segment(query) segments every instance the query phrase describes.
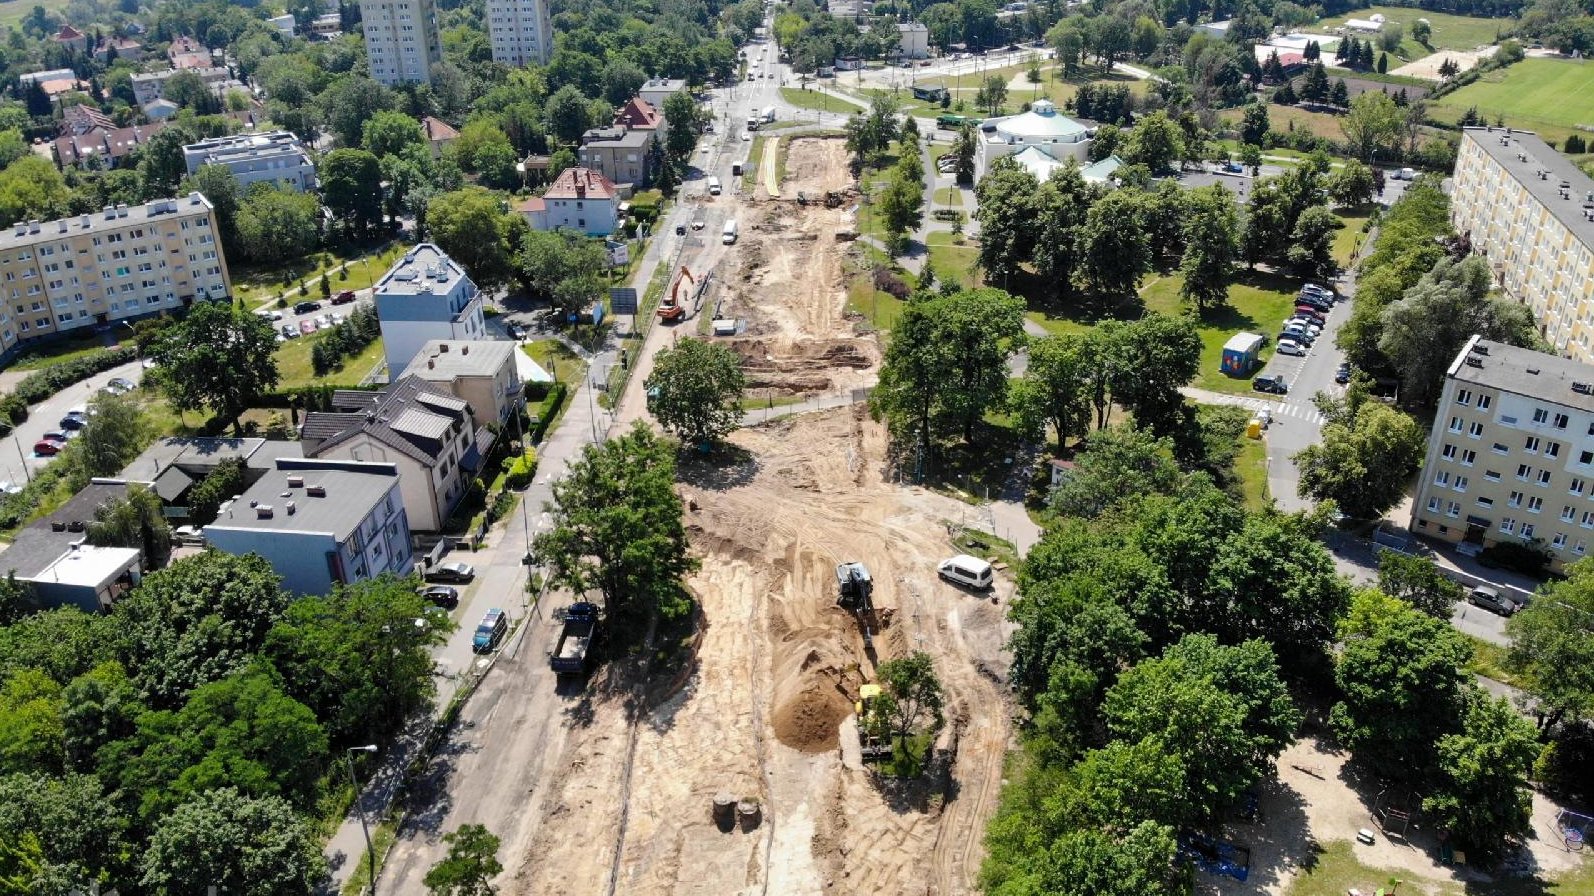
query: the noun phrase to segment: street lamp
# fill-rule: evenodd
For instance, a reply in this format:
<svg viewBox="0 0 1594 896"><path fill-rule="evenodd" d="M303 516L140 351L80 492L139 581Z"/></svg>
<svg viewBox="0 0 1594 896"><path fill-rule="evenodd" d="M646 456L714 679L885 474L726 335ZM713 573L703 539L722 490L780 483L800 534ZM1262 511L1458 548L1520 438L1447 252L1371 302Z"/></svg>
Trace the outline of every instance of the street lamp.
<svg viewBox="0 0 1594 896"><path fill-rule="evenodd" d="M353 767L352 754L358 752L374 754L378 749L376 744L367 745L347 748L345 757L348 772L354 791L355 810L359 816L367 848L368 872L368 884L370 896L375 896L376 892L375 882L376 878L375 857L366 816L359 804L359 788Z"/></svg>

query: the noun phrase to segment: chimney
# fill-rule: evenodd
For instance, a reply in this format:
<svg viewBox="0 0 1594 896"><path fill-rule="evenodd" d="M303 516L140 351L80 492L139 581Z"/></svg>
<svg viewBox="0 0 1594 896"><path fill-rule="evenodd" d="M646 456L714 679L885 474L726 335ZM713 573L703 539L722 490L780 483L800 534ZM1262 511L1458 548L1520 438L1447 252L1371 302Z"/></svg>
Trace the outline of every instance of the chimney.
<svg viewBox="0 0 1594 896"><path fill-rule="evenodd" d="M36 219L28 221L29 231L32 234L36 234L40 232L41 226L41 222Z"/></svg>
<svg viewBox="0 0 1594 896"><path fill-rule="evenodd" d="M115 207L111 205L107 205L103 209L105 220L114 220L116 216L116 212Z"/></svg>
<svg viewBox="0 0 1594 896"><path fill-rule="evenodd" d="M190 205L199 205L202 197L200 192L196 191L191 191L188 197Z"/></svg>
<svg viewBox="0 0 1594 896"><path fill-rule="evenodd" d="M287 478L287 484L289 488L298 488L303 487L304 483L303 475L289 475Z"/></svg>
<svg viewBox="0 0 1594 896"><path fill-rule="evenodd" d="M469 345L461 345L461 352L462 356L464 355L468 355L469 350Z"/></svg>
<svg viewBox="0 0 1594 896"><path fill-rule="evenodd" d="M15 236L22 236L26 234L27 230L26 222L20 221L15 224Z"/></svg>
<svg viewBox="0 0 1594 896"><path fill-rule="evenodd" d="M58 232L62 233L66 233L68 229L68 224L65 219L61 219L58 223Z"/></svg>
<svg viewBox="0 0 1594 896"><path fill-rule="evenodd" d="M439 353L446 353L449 351L449 347L447 343L440 343L439 348Z"/></svg>
<svg viewBox="0 0 1594 896"><path fill-rule="evenodd" d="M428 369L435 369L435 359L428 359Z"/></svg>
<svg viewBox="0 0 1594 896"><path fill-rule="evenodd" d="M80 225L85 229L89 227L91 218L90 214L82 214L80 220Z"/></svg>
<svg viewBox="0 0 1594 896"><path fill-rule="evenodd" d="M117 206L117 218L124 218L128 217L128 209L126 203L119 203Z"/></svg>
<svg viewBox="0 0 1594 896"><path fill-rule="evenodd" d="M290 500L285 503L285 507L288 515L291 516L296 512L296 503Z"/></svg>

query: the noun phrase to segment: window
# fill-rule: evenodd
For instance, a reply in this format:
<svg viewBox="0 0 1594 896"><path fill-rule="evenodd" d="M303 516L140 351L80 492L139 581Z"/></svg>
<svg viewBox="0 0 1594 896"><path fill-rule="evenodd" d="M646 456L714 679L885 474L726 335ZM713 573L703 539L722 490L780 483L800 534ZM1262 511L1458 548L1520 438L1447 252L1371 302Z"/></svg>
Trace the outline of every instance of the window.
<svg viewBox="0 0 1594 896"><path fill-rule="evenodd" d="M1570 483L1568 493L1575 495L1583 495L1585 488L1585 481L1579 478L1573 478Z"/></svg>
<svg viewBox="0 0 1594 896"><path fill-rule="evenodd" d="M1575 509L1570 505L1564 505L1559 518L1563 521L1570 522L1574 520L1575 516Z"/></svg>
<svg viewBox="0 0 1594 896"><path fill-rule="evenodd" d="M1566 544L1567 538L1564 533L1556 533L1552 541L1551 547L1558 550L1564 548Z"/></svg>
<svg viewBox="0 0 1594 896"><path fill-rule="evenodd" d="M1489 470L1484 473L1485 480L1491 482L1498 482L1501 478L1501 474L1497 471Z"/></svg>
<svg viewBox="0 0 1594 896"><path fill-rule="evenodd" d="M1543 506L1543 499L1538 497L1533 497L1528 500L1527 507L1529 512L1537 513L1541 511Z"/></svg>
<svg viewBox="0 0 1594 896"><path fill-rule="evenodd" d="M1450 474L1445 471L1438 471L1435 476L1435 484L1444 487L1448 487L1450 480Z"/></svg>
<svg viewBox="0 0 1594 896"><path fill-rule="evenodd" d="M1455 446L1447 443L1443 445L1442 451L1441 453L1443 458L1447 460L1452 460L1456 457L1457 450Z"/></svg>
<svg viewBox="0 0 1594 896"><path fill-rule="evenodd" d="M1463 405L1470 405L1472 393L1469 390L1463 389L1457 391L1455 399L1456 403Z"/></svg>
<svg viewBox="0 0 1594 896"><path fill-rule="evenodd" d="M1550 441L1546 443L1544 455L1549 458L1558 458L1561 448L1561 443L1554 441Z"/></svg>
<svg viewBox="0 0 1594 896"><path fill-rule="evenodd" d="M1471 466L1475 463L1476 457L1476 451L1472 450L1462 451L1461 460L1462 465L1467 466Z"/></svg>
<svg viewBox="0 0 1594 896"><path fill-rule="evenodd" d="M1460 433L1463 427L1461 418L1454 416L1450 420L1448 428L1450 432Z"/></svg>
<svg viewBox="0 0 1594 896"><path fill-rule="evenodd" d="M1516 525L1516 521L1511 518L1503 518L1499 527L1500 531L1505 534L1510 534L1514 532Z"/></svg>
<svg viewBox="0 0 1594 896"><path fill-rule="evenodd" d="M1569 415L1562 413L1556 413L1553 419L1553 426L1558 429L1566 429L1569 424Z"/></svg>
<svg viewBox="0 0 1594 896"><path fill-rule="evenodd" d="M1524 540L1531 539L1535 530L1535 525L1530 523L1523 523L1520 530L1520 535Z"/></svg>
<svg viewBox="0 0 1594 896"><path fill-rule="evenodd" d="M1497 442L1493 444L1492 449L1495 453L1502 454L1508 453L1508 449L1506 445Z"/></svg>
<svg viewBox="0 0 1594 896"><path fill-rule="evenodd" d="M1516 478L1525 481L1529 479L1533 473L1531 466L1524 464L1519 464L1516 474Z"/></svg>
<svg viewBox="0 0 1594 896"><path fill-rule="evenodd" d="M1524 497L1522 492L1516 491L1512 491L1508 498L1508 506L1515 508L1520 506Z"/></svg>
<svg viewBox="0 0 1594 896"><path fill-rule="evenodd" d="M1584 540L1580 539L1574 543L1572 550L1575 555L1583 555L1586 551L1586 544Z"/></svg>
<svg viewBox="0 0 1594 896"><path fill-rule="evenodd" d="M1547 422L1549 418L1549 414L1547 410L1542 408L1534 409L1532 420L1533 423L1540 424Z"/></svg>
<svg viewBox="0 0 1594 896"><path fill-rule="evenodd" d="M1550 483L1552 475L1552 471L1548 470L1541 470L1538 475L1537 484L1541 487L1547 487Z"/></svg>
<svg viewBox="0 0 1594 896"><path fill-rule="evenodd" d="M1457 502L1452 501L1447 504L1446 515L1450 517L1457 517L1460 515L1461 505Z"/></svg>
<svg viewBox="0 0 1594 896"><path fill-rule="evenodd" d="M1478 422L1473 422L1469 427L1468 433L1470 437L1476 439L1482 436L1484 429L1483 423Z"/></svg>
<svg viewBox="0 0 1594 896"><path fill-rule="evenodd" d="M1429 511L1437 513L1440 509L1441 505L1441 499L1434 497L1429 499L1427 506Z"/></svg>
<svg viewBox="0 0 1594 896"><path fill-rule="evenodd" d="M1494 503L1492 498L1480 497L1476 501L1479 507L1488 508L1492 508Z"/></svg>
<svg viewBox="0 0 1594 896"><path fill-rule="evenodd" d="M1528 437L1525 441L1524 446L1524 450L1530 453L1538 453L1540 446L1540 439L1537 437Z"/></svg>

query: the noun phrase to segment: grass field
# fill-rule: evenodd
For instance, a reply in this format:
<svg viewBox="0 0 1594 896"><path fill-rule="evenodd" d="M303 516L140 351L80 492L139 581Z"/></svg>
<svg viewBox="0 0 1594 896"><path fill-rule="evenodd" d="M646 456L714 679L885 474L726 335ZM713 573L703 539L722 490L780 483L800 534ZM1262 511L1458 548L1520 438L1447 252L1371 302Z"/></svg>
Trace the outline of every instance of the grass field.
<svg viewBox="0 0 1594 896"><path fill-rule="evenodd" d="M1437 120L1455 121L1468 109L1475 106L1491 123L1501 116L1507 125L1536 131L1547 139L1562 140L1578 125L1594 125L1594 89L1589 88L1594 79L1594 67L1588 61L1530 58L1503 69L1487 73L1476 82L1430 104L1430 116Z"/></svg>
<svg viewBox="0 0 1594 896"><path fill-rule="evenodd" d="M1247 394L1251 392L1250 377L1232 378L1221 372L1222 347L1234 333L1245 332L1272 334L1293 308L1297 285L1295 280L1278 275L1241 271L1229 289L1229 303L1222 307L1205 311L1200 316L1198 332L1203 345L1200 368L1193 386L1216 392ZM1176 273L1149 280L1140 291L1148 311L1172 315L1182 314L1184 310L1179 294L1183 279ZM1272 352L1270 347L1263 350L1261 360L1264 364Z"/></svg>
<svg viewBox="0 0 1594 896"><path fill-rule="evenodd" d="M320 284L310 281L325 271L330 273L330 288L334 294L342 290L367 288L383 276L394 261L409 249L408 245L395 242L376 254L361 254L366 250L352 249L349 255L341 256L331 251L318 252L300 259L267 267L231 266L230 272L235 294L248 308L255 309L285 293L288 304L299 300L298 283L301 279L307 282L308 295L302 298L321 299ZM339 279L338 266L347 263L347 279Z"/></svg>
<svg viewBox="0 0 1594 896"><path fill-rule="evenodd" d="M1241 447L1234 464L1234 469L1238 478L1246 507L1253 511L1261 511L1267 506L1269 499L1268 476L1268 466L1265 443L1259 439L1250 439L1242 434L1240 438Z"/></svg>
<svg viewBox="0 0 1594 896"><path fill-rule="evenodd" d="M350 384L360 382L384 356L380 337L363 349L358 355L345 359L342 368L323 377L315 376L310 353L314 345L326 337L330 330L319 330L315 334L280 342L276 354L280 377L279 388L290 388L315 384L328 381Z"/></svg>
<svg viewBox="0 0 1594 896"><path fill-rule="evenodd" d="M938 279L942 282L955 280L967 287L983 286L983 280L972 270L978 259L979 252L976 245L967 241L960 245L955 243L953 235L947 231L933 231L927 235L930 262Z"/></svg>
<svg viewBox="0 0 1594 896"><path fill-rule="evenodd" d="M780 92L783 100L798 108L842 114L854 114L865 110L862 106L819 91L788 87L781 87Z"/></svg>
<svg viewBox="0 0 1594 896"><path fill-rule="evenodd" d="M1312 31L1323 30L1340 25L1350 18L1367 19L1376 14L1383 14L1389 22L1399 23L1404 27L1406 38L1402 50L1417 47L1415 59L1432 51L1417 44L1410 37L1412 24L1419 18L1427 19L1433 29L1430 41L1433 50L1445 49L1470 50L1482 45L1495 43L1500 32L1513 26L1512 20L1469 17L1403 7L1373 6L1355 10L1344 16L1325 19Z"/></svg>
<svg viewBox="0 0 1594 896"><path fill-rule="evenodd" d="M1326 113L1314 112L1293 107L1268 104L1267 109L1270 123L1273 129L1283 133L1292 130L1306 131L1316 136L1335 141L1342 141L1346 138L1340 124L1340 117ZM1242 110L1234 109L1220 113L1220 118L1230 125L1237 126L1242 116Z"/></svg>
<svg viewBox="0 0 1594 896"><path fill-rule="evenodd" d="M35 6L41 6L49 13L60 14L69 4L69 0L4 0L0 5L0 29L9 26L17 26Z"/></svg>

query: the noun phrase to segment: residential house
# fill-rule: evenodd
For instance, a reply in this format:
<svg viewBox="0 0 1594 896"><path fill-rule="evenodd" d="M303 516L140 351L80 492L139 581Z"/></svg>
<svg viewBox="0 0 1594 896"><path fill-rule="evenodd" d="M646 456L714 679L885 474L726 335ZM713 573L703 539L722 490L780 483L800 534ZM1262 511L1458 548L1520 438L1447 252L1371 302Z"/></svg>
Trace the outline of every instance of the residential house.
<svg viewBox="0 0 1594 896"><path fill-rule="evenodd" d="M416 376L399 379L382 392L338 391L331 397L333 411L307 413L300 432L306 458L395 464L398 471L400 488L410 528L425 532L438 532L467 492L494 437L491 430L476 423L467 402Z"/></svg>
<svg viewBox="0 0 1594 896"><path fill-rule="evenodd" d="M337 11L318 16L312 20L310 27L310 33L318 38L329 40L342 34L342 17Z"/></svg>
<svg viewBox="0 0 1594 896"><path fill-rule="evenodd" d="M577 151L579 164L602 174L614 182L632 188L650 183L652 173L654 132L645 130L632 130L622 125L587 130Z"/></svg>
<svg viewBox="0 0 1594 896"><path fill-rule="evenodd" d="M404 83L430 84L432 69L443 61L434 0L360 0L361 26L365 41L369 70L372 78L383 85L394 86Z"/></svg>
<svg viewBox="0 0 1594 896"><path fill-rule="evenodd" d="M87 35L75 28L69 24L63 24L58 33L51 37L51 41L62 48L78 54L87 53L89 39Z"/></svg>
<svg viewBox="0 0 1594 896"><path fill-rule="evenodd" d="M122 61L137 63L143 60L145 53L144 47L139 41L126 37L117 37L113 36L104 39L93 51L93 55L96 60L108 64L115 61Z"/></svg>
<svg viewBox="0 0 1594 896"><path fill-rule="evenodd" d="M915 22L898 24L899 42L896 55L906 59L923 59L929 56L929 31L926 25Z"/></svg>
<svg viewBox="0 0 1594 896"><path fill-rule="evenodd" d="M639 97L632 97L616 113L612 124L634 130L652 131L662 138L666 131L664 117L660 110Z"/></svg>
<svg viewBox="0 0 1594 896"><path fill-rule="evenodd" d="M168 125L169 121L159 120L147 125L140 125L123 128L106 128L97 126L81 135L69 135L58 138L52 145L53 159L60 168L70 165L98 165L108 168L114 168Z"/></svg>
<svg viewBox="0 0 1594 896"><path fill-rule="evenodd" d="M271 25L284 39L290 39L294 36L297 25L295 15L288 13L267 18L267 24Z"/></svg>
<svg viewBox="0 0 1594 896"><path fill-rule="evenodd" d="M178 73L179 69L169 69L155 72L134 74L130 76L131 84L137 103L142 106L164 97L164 90L168 81ZM191 67L185 70L193 71L217 96L222 96L228 90L241 86L225 67L213 66Z"/></svg>
<svg viewBox="0 0 1594 896"><path fill-rule="evenodd" d="M524 217L530 229L538 231L542 231L551 229L548 223L547 205L541 197L532 196L511 201L511 209Z"/></svg>
<svg viewBox="0 0 1594 896"><path fill-rule="evenodd" d="M647 81L638 89L637 94L640 98L662 114L667 99L674 94L686 91L688 86L684 79L652 78Z"/></svg>
<svg viewBox="0 0 1594 896"><path fill-rule="evenodd" d="M140 548L100 547L87 544L88 525L94 521L96 511L108 502L126 497L130 488L144 485L117 479L95 479L58 510L25 526L0 554L0 575L9 575L28 587L34 601L44 609L73 606L91 614L109 610L115 601L137 585L146 569L144 553Z"/></svg>
<svg viewBox="0 0 1594 896"><path fill-rule="evenodd" d="M406 368L426 343L435 340L479 340L487 337L482 298L476 286L460 266L434 244L422 242L398 260L374 287L375 305L379 318L389 375L395 377Z"/></svg>
<svg viewBox="0 0 1594 896"><path fill-rule="evenodd" d="M64 136L80 136L95 130L111 130L116 128L115 121L93 106L80 103L69 106L62 111L62 117L58 125L58 132Z"/></svg>
<svg viewBox="0 0 1594 896"><path fill-rule="evenodd" d="M422 135L430 147L433 160L441 158L444 152L459 136L459 132L447 123L434 117L428 116L421 120Z"/></svg>
<svg viewBox="0 0 1594 896"><path fill-rule="evenodd" d="M515 342L502 340L453 341L438 340L426 344L403 373L400 379L413 376L443 388L467 403L478 425L496 422L508 425L524 406L524 389L514 356L521 353Z"/></svg>
<svg viewBox="0 0 1594 896"><path fill-rule="evenodd" d="M622 201L618 187L600 172L585 167L574 167L561 172L542 197L545 210L542 229L569 229L591 236L609 236L617 229Z"/></svg>
<svg viewBox="0 0 1594 896"><path fill-rule="evenodd" d="M230 170L241 189L262 181L296 192L310 192L316 188L316 169L307 152L296 136L285 130L263 133L247 133L211 138L184 146L183 155L187 171L192 175L202 166L218 166Z"/></svg>
<svg viewBox="0 0 1594 896"><path fill-rule="evenodd" d="M179 36L171 42L167 52L167 58L174 70L207 69L215 67L213 52L202 43L188 36Z"/></svg>
<svg viewBox="0 0 1594 896"><path fill-rule="evenodd" d="M413 571L410 528L402 495L399 468L393 463L324 460L282 459L239 498L231 502L203 532L208 545L230 554L256 554L269 562L287 590L297 595L329 594L335 587L372 579L388 572L401 577Z"/></svg>
<svg viewBox="0 0 1594 896"><path fill-rule="evenodd" d="M121 479L151 482L170 519L180 520L188 518L188 501L190 489L202 481L225 461L236 460L243 462L244 487L252 486L267 470L275 469L278 459L303 457L301 442L258 438L222 437L165 437L159 439L132 461L118 474Z"/></svg>

